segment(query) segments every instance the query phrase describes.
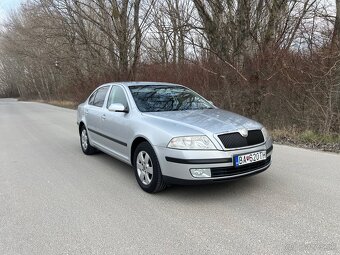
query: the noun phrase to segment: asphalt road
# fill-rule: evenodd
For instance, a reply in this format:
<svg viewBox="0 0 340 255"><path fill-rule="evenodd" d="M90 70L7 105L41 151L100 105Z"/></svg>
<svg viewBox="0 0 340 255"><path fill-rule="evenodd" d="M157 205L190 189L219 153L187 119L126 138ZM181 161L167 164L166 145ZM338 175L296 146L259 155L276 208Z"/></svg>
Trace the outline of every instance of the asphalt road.
<svg viewBox="0 0 340 255"><path fill-rule="evenodd" d="M188 254L340 254L340 155L276 145L274 149L273 163L270 169L256 176L220 184L205 186L172 187L161 193L153 195L143 192L136 183L132 168L102 153L91 156L84 156L79 145L75 111L38 103L18 102L2 98L0 107L0 254Z"/></svg>

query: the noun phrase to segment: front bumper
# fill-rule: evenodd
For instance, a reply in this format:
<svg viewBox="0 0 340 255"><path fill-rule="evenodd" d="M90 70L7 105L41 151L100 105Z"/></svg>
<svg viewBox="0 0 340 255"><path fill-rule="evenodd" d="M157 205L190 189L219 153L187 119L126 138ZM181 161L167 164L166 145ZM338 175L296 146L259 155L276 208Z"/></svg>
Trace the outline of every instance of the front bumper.
<svg viewBox="0 0 340 255"><path fill-rule="evenodd" d="M197 184L217 182L253 175L268 169L271 164L271 157L273 149L272 141L270 140L264 144L250 148L225 151L214 150L212 151L199 151L177 150L161 147L155 147L156 151L162 171L163 177L165 182L171 184ZM266 149L267 159L262 161L235 168L233 162L233 156L259 151ZM211 171L211 177L201 178L196 178L191 175L190 170L194 168L209 168Z"/></svg>

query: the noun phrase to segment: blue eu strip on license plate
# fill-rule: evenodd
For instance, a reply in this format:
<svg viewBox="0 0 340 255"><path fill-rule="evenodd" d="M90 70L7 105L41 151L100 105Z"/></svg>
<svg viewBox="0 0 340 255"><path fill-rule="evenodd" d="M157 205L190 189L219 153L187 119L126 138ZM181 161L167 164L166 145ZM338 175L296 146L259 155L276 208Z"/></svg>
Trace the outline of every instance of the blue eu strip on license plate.
<svg viewBox="0 0 340 255"><path fill-rule="evenodd" d="M236 167L239 166L239 156L235 156L234 159L235 165Z"/></svg>

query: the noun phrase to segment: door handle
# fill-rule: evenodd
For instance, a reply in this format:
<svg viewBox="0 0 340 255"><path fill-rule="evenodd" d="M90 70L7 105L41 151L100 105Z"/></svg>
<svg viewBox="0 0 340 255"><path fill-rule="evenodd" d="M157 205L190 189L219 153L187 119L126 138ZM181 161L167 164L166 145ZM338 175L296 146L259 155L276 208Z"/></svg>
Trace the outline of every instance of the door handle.
<svg viewBox="0 0 340 255"><path fill-rule="evenodd" d="M85 113L86 116L89 112L86 108Z"/></svg>
<svg viewBox="0 0 340 255"><path fill-rule="evenodd" d="M102 120L105 120L106 119L106 115L104 114L101 116Z"/></svg>

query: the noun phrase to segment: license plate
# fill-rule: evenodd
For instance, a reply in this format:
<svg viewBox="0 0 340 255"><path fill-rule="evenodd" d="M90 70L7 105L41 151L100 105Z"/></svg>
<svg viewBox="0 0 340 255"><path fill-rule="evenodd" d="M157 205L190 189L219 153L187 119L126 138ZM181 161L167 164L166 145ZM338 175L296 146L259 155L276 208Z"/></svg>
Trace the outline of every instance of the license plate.
<svg viewBox="0 0 340 255"><path fill-rule="evenodd" d="M236 167L249 164L263 160L267 159L266 158L266 151L257 151L259 152L247 153L249 154L238 155L234 156L234 164Z"/></svg>

